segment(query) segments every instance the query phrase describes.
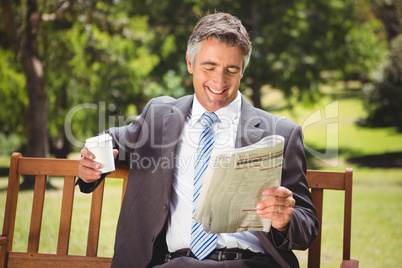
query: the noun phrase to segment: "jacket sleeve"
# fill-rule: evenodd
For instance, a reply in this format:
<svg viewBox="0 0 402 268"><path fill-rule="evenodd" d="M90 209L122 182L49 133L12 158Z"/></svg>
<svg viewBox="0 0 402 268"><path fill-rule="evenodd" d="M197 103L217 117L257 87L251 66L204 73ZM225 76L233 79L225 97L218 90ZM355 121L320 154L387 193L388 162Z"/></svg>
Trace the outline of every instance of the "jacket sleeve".
<svg viewBox="0 0 402 268"><path fill-rule="evenodd" d="M81 192L84 193L92 193L99 185L109 173L105 173L101 175L101 178L96 181L91 183L87 183L85 182L80 178L78 178L75 184L76 185L78 185Z"/></svg>
<svg viewBox="0 0 402 268"><path fill-rule="evenodd" d="M302 131L300 126L296 125L291 132L285 145L282 175L282 185L293 192L293 197L296 202L294 209L294 213L290 219L289 228L286 234L283 234L273 228L270 234L273 242L276 248L286 250L306 250L319 233L319 225L306 178L306 157L305 159Z"/></svg>
<svg viewBox="0 0 402 268"><path fill-rule="evenodd" d="M120 161L125 163L129 166L130 155L135 149L143 144L144 139L148 139L148 132L146 131L142 132L143 125L147 126L144 120L144 117L148 110L152 102L151 100L144 109L143 113L135 118L131 124L125 126L110 128L104 132L111 135L113 140L113 148L118 149L119 153L116 157L115 161ZM90 183L86 183L80 178L78 178L75 185L79 185L80 191L84 193L90 193L94 191L109 173L104 173L106 174L102 174L101 178L94 182Z"/></svg>

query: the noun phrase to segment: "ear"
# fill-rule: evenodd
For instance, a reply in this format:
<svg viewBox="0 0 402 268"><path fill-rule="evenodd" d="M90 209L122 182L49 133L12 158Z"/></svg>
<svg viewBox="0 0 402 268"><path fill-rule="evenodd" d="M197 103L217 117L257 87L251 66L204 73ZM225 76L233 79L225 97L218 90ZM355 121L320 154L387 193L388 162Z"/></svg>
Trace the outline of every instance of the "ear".
<svg viewBox="0 0 402 268"><path fill-rule="evenodd" d="M190 60L189 59L188 53L186 53L186 59L187 65L187 69L190 74L193 74L193 67Z"/></svg>

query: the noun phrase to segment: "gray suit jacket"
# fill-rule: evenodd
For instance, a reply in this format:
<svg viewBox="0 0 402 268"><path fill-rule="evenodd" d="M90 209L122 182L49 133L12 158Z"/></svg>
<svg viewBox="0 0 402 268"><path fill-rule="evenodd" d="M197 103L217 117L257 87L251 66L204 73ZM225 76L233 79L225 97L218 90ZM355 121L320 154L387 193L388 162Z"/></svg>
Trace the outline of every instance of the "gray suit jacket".
<svg viewBox="0 0 402 268"><path fill-rule="evenodd" d="M126 193L122 206L116 233L115 251L111 267L150 267L163 261L167 252L165 237L166 226L169 213L170 195L177 147L186 117L191 111L193 96L186 96L179 99L164 97L154 99L149 102L140 116L136 117L131 124L123 127L109 129L108 132L114 137L115 147L119 149L118 159L126 161L131 166ZM288 120L255 108L242 97L241 116L237 133L236 148L252 144L269 135L280 135L285 138L284 159L282 174L282 185L292 191L296 204L286 237L273 228L270 233L259 233L259 238L263 248L274 247L292 267L298 267L298 262L291 249L306 249L317 235L319 228L309 189L305 178L306 166L302 133L300 126ZM79 179L80 190L84 192L90 192L94 190L100 181L88 185Z"/></svg>

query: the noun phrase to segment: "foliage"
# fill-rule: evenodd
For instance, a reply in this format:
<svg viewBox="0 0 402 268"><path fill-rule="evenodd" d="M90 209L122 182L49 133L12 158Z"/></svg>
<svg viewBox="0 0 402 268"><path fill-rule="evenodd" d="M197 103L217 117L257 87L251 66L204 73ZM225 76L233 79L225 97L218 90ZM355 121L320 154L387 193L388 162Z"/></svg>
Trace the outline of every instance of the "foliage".
<svg viewBox="0 0 402 268"><path fill-rule="evenodd" d="M143 93L147 77L149 73L159 61L159 57L149 52L146 43L152 41L152 34L148 30L147 18L140 16L127 18L126 14L122 14L123 11L111 9L108 12L116 12L115 16L125 18L120 21L115 21L113 16L104 18L109 23L114 22L107 27L116 27L125 34L109 33L94 22L88 23L74 24L72 28L60 33L56 32L57 37L52 40L59 40L52 45L59 47L63 46L63 56L54 55L53 51L61 51L48 47L47 59L50 77L48 81L54 84L49 89L54 91L52 95L55 99L50 107L51 115L50 120L58 122L50 130L52 135L61 135L57 131L63 129L67 113L81 104L88 104L89 109L81 110L73 116L74 122L72 132L81 137L95 134L107 127L106 122L100 122L100 117L106 118L118 114L126 116L130 105L142 106L147 99ZM50 58L64 58L64 62L56 61ZM93 133L85 132L83 126L89 131ZM102 106L110 108L102 110Z"/></svg>
<svg viewBox="0 0 402 268"><path fill-rule="evenodd" d="M15 64L14 60L15 56L11 51L0 47L0 98L1 102L0 115L0 120L1 132L8 135L8 134L13 133L21 135L26 132L26 122L27 120L25 115L27 110L28 99L25 93L25 79L22 73L19 65Z"/></svg>
<svg viewBox="0 0 402 268"><path fill-rule="evenodd" d="M368 96L365 100L366 108L369 114L365 120L359 121L363 125L373 127L387 127L394 126L398 128L398 130L402 132L402 55L402 34L391 41L390 59L384 70L383 74L374 85L369 85L366 90Z"/></svg>
<svg viewBox="0 0 402 268"><path fill-rule="evenodd" d="M353 79L357 79L363 82L372 81L375 79L377 69L386 62L386 53L387 51L386 42L373 33L381 30L381 23L375 19L370 21L365 21L358 27L351 29L345 38L345 49L348 57L343 69L345 78Z"/></svg>
<svg viewBox="0 0 402 268"><path fill-rule="evenodd" d="M0 155L5 155L9 156L10 155L14 152L19 151L23 142L21 140L21 136L14 133L13 133L9 135L5 135L4 133L0 133Z"/></svg>
<svg viewBox="0 0 402 268"><path fill-rule="evenodd" d="M291 101L290 95L297 96L296 101L303 100L307 102L315 101L320 94L319 89L319 84L348 79L352 74L367 79L371 70L375 67L384 55L386 47L379 45L380 41L377 36L378 22L372 21L372 18L362 16L360 7L367 7L367 3L349 0L311 1L275 1L269 0L261 1L239 1L234 5L229 5L229 1L220 0L219 8L239 16L244 21L246 28L250 30L254 50L250 64L246 72L244 86L253 89L253 101L256 106L260 106L260 90L263 85L269 85L284 92L287 100Z"/></svg>
<svg viewBox="0 0 402 268"><path fill-rule="evenodd" d="M402 108L401 104L402 100L402 3L399 1L394 1L372 0L372 6L373 10L376 15L382 22L386 31L389 49L388 54L388 61L380 76L373 83L366 86L366 90L365 105L368 112L367 118L361 119L359 123L366 126L373 127L388 127L392 126L397 127L399 131L402 131Z"/></svg>
<svg viewBox="0 0 402 268"><path fill-rule="evenodd" d="M45 24L42 36L43 52L43 60L45 64L47 87L50 96L49 119L49 130L55 144L61 140L61 144L71 143L79 147L82 146L83 138L91 136L112 126L124 117L131 116L135 106L139 111L149 98L146 94L148 88L153 82L147 77L159 62L159 57L149 49L155 37L154 32L149 29L148 19L147 15L129 15L126 6L128 2L121 1L120 4L100 2L80 2L74 6L74 16L64 18L70 20L67 27L60 29L60 25L56 23ZM128 123L123 120L124 125Z"/></svg>

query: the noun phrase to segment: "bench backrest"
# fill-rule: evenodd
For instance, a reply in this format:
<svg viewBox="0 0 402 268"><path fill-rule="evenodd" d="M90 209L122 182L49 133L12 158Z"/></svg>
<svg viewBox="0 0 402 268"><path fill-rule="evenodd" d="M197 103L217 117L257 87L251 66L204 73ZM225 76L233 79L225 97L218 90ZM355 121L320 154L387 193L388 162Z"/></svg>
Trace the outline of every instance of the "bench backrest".
<svg viewBox="0 0 402 268"><path fill-rule="evenodd" d="M20 153L14 153L11 158L4 220L2 238L6 237L6 245L0 250L0 267L6 267L7 263L9 267L71 267L71 261L77 267L110 267L111 259L97 257L99 238L104 186L104 181L92 194L88 235L87 240L86 256L76 256L68 255L72 217L74 196L74 188L75 180L78 175L78 160L54 159L50 159L22 157ZM57 246L57 254L42 254L38 253L39 243L42 221L47 176L60 176L64 177L64 181L58 239ZM12 252L12 246L13 240L20 180L20 175L36 175L33 197L30 228L29 230L27 251L26 253ZM123 195L126 188L128 173L128 168L119 167L109 176L115 178L124 178L123 188L122 186ZM31 266L33 262L36 266Z"/></svg>
<svg viewBox="0 0 402 268"><path fill-rule="evenodd" d="M78 160L32 158L22 157L20 153L14 153L11 158L4 219L2 235L0 237L0 267L58 267L76 266L81 267L110 267L111 258L97 257L104 188L104 181L92 194L88 235L87 240L86 256L78 256L68 255L74 196L74 185L78 172ZM317 211L318 219L322 224L323 194L323 189L345 190L345 198L344 229L343 260L350 260L351 220L352 178L352 170L347 168L346 172L312 171L307 171L307 177L309 184L312 189L313 201ZM56 254L43 254L38 252L43 210L47 176L62 176L64 180L58 238ZM16 212L20 180L20 175L36 175L27 250L26 252L12 252L16 216ZM321 231L319 236L309 248L308 267L319 267L321 250ZM122 196L124 196L129 171L127 167L120 166L107 178L123 178Z"/></svg>
<svg viewBox="0 0 402 268"><path fill-rule="evenodd" d="M344 210L343 243L343 259L342 266L351 267L358 267L358 261L354 260L351 260L350 256L351 246L351 226L352 204L353 173L353 168L346 168L345 172L308 170L306 176L312 194L313 202L317 212L317 217L321 227L322 226L323 204L323 198L324 190L339 190L344 191ZM311 268L320 267L321 251L321 240L322 228L320 228L319 235L309 247L308 258L308 267Z"/></svg>

